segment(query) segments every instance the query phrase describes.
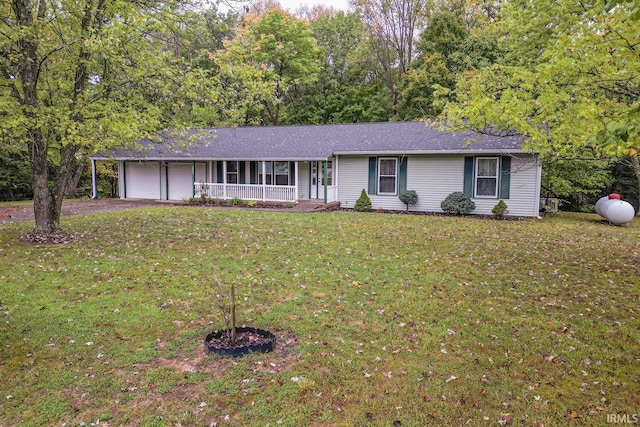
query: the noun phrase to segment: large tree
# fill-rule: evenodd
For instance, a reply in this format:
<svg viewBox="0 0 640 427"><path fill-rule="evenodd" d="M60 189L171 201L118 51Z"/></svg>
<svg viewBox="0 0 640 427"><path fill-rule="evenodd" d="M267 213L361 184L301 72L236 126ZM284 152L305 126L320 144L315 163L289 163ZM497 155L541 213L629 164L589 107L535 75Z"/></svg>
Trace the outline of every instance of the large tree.
<svg viewBox="0 0 640 427"><path fill-rule="evenodd" d="M20 141L27 146L31 165L36 233L51 233L59 230L60 211L65 190L76 169L76 162L82 154L94 151L98 148L134 140L159 129L171 121L172 98L178 94L184 99L186 94L176 89L184 80L183 69L174 62L174 54L168 47L171 41L166 35L170 26L179 27L172 2L107 0L8 0L0 3L0 102L1 130L10 134L13 141Z"/></svg>
<svg viewBox="0 0 640 427"><path fill-rule="evenodd" d="M481 71L466 74L458 80L458 103L448 105L447 115L450 120L465 120L468 126L484 130L491 126L501 130L515 130L527 136L535 147L548 154L572 156L576 154L598 156L602 150L627 153L631 147L599 147L589 143L589 138L613 118L623 116L640 96L640 51L637 40L637 23L627 20L627 13L621 9L606 12L599 1L582 2L541 0L534 5L526 0L516 0L502 4L501 18L496 25L502 34L503 48L508 52L505 60L499 64Z"/></svg>
<svg viewBox="0 0 640 427"><path fill-rule="evenodd" d="M320 51L314 38L312 37L307 23L278 8L271 9L260 15L246 14L234 38L225 43L225 48L213 57L218 67L224 94L220 104L221 114L228 124L250 125L254 124L271 125L281 124L285 119L283 105L292 91L296 90L296 86L310 84L316 80L320 62Z"/></svg>
<svg viewBox="0 0 640 427"><path fill-rule="evenodd" d="M498 38L485 28L486 20L477 18L464 20L466 10L468 12L468 3L453 6L453 10L445 9L436 11L428 17L426 26L417 45L418 56L402 79L398 105L398 117L405 120L421 117L433 118L441 112L443 104L442 98L452 99L455 95L456 78L463 72L485 68L498 61L503 55L498 46Z"/></svg>
<svg viewBox="0 0 640 427"><path fill-rule="evenodd" d="M499 18L493 28L501 37L502 48L507 52L503 60L489 68L464 74L457 82L457 102L448 104L446 115L449 122L483 131L517 132L527 137L532 149L536 149L549 161L605 161L609 158L636 154L639 142L636 134L622 132L630 130L631 116L638 107L640 92L640 50L637 21L632 20L628 9L621 7L606 9L600 1L541 0L534 3L526 0L515 0L502 4ZM604 127L620 137L595 138ZM629 116L629 122L622 121Z"/></svg>
<svg viewBox="0 0 640 427"><path fill-rule="evenodd" d="M392 113L395 117L398 98L398 86L403 76L407 71L411 62L414 58L414 51L417 37L424 26L424 22L428 12L428 2L424 0L351 0L350 3L364 24L366 29L368 55L376 59L376 63L384 77L384 81L392 98Z"/></svg>
<svg viewBox="0 0 640 427"><path fill-rule="evenodd" d="M313 35L322 51L322 60L317 80L310 84L299 86L287 106L287 123L292 124L311 123L315 124L384 121L389 120L390 110L390 97L379 74L372 72L369 61L363 61L359 48L365 38L363 26L357 15L352 13L336 12L325 14L311 21L310 26Z"/></svg>

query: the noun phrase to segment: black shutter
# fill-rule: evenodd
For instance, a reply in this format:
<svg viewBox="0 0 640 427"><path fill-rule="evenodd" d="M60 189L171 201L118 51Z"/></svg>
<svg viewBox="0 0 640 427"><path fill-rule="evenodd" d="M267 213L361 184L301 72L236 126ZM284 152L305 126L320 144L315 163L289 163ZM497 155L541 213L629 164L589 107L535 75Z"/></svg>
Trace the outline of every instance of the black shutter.
<svg viewBox="0 0 640 427"><path fill-rule="evenodd" d="M295 163L294 161L290 161L289 164L289 182L292 186L296 185L295 180Z"/></svg>
<svg viewBox="0 0 640 427"><path fill-rule="evenodd" d="M245 184L245 176L246 162L242 161L239 161L238 164L238 174L239 172L238 183L241 184Z"/></svg>
<svg viewBox="0 0 640 427"><path fill-rule="evenodd" d="M399 163L400 162L399 166L399 170L398 193L402 193L401 192L406 190L407 188L407 167L408 159L407 157L403 157L398 159Z"/></svg>
<svg viewBox="0 0 640 427"><path fill-rule="evenodd" d="M510 188L511 166L511 156L502 156L501 159L500 184L500 190L499 199L509 199L510 195Z"/></svg>
<svg viewBox="0 0 640 427"><path fill-rule="evenodd" d="M370 157L369 160L368 184L368 194L372 195L377 193L377 157Z"/></svg>
<svg viewBox="0 0 640 427"><path fill-rule="evenodd" d="M258 166L258 162L254 161L250 161L250 184L258 184L258 175L257 170Z"/></svg>
<svg viewBox="0 0 640 427"><path fill-rule="evenodd" d="M223 161L217 161L216 164L217 174L216 172L217 178L217 183L223 183L224 181L223 173L224 171Z"/></svg>

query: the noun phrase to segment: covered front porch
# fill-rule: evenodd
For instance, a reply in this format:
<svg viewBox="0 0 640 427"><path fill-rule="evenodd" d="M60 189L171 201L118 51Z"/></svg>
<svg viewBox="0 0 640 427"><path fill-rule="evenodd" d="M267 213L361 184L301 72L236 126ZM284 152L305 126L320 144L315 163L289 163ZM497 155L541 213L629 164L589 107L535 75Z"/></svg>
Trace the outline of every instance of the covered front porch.
<svg viewBox="0 0 640 427"><path fill-rule="evenodd" d="M297 186L283 185L232 184L220 183L216 183L194 182L194 197L198 198L205 197L211 199L220 199L225 200L232 199L281 202L295 202L299 200Z"/></svg>
<svg viewBox="0 0 640 427"><path fill-rule="evenodd" d="M221 160L199 159L190 161L180 160L157 159L140 161L131 159L118 161L119 189L120 198L167 200L185 200L205 197L209 199L229 200L233 199L269 202L296 203L300 200L316 200L330 203L338 199L334 176L335 161L303 160L290 161L270 160ZM95 159L93 159L93 197L97 198L97 180Z"/></svg>
<svg viewBox="0 0 640 427"><path fill-rule="evenodd" d="M193 187L194 198L203 197L226 200L232 199L281 202L290 202L294 203L300 200L322 200L326 203L336 201L336 193L333 176L333 161L217 161L212 163L210 175L213 179L209 182L195 181Z"/></svg>

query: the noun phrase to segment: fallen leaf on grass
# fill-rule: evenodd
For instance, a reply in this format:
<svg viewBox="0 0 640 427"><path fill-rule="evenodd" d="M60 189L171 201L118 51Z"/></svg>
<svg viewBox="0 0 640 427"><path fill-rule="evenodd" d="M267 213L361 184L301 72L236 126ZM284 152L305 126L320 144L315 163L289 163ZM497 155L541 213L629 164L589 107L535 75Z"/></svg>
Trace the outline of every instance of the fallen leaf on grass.
<svg viewBox="0 0 640 427"><path fill-rule="evenodd" d="M578 419L582 417L574 410L569 410L569 416L573 419Z"/></svg>

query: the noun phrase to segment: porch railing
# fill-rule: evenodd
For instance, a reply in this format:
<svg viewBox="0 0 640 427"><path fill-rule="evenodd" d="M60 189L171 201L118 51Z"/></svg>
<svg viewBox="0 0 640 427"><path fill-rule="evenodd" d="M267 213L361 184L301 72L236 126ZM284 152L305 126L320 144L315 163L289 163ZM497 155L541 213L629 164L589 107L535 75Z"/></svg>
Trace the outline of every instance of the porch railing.
<svg viewBox="0 0 640 427"><path fill-rule="evenodd" d="M247 184L236 184L208 183L194 182L195 193L195 197L200 197L204 194L207 198L224 200L236 198L243 200L274 201L283 202L296 202L296 187L294 186Z"/></svg>

